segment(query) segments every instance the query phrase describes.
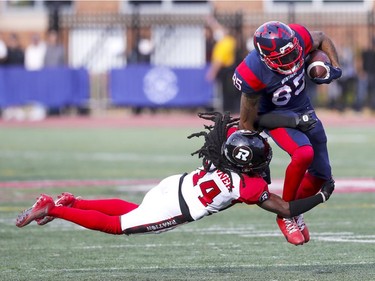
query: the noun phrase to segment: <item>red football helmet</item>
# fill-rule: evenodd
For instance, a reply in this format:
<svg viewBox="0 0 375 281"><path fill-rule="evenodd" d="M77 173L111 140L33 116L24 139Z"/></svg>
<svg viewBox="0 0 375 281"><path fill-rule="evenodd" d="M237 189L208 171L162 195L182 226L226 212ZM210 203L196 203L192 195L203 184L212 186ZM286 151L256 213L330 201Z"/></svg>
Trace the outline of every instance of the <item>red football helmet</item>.
<svg viewBox="0 0 375 281"><path fill-rule="evenodd" d="M304 60L302 54L303 52L298 40L295 35L295 32L286 24L276 21L271 21L263 24L255 31L253 41L254 39L254 46L257 51L266 65L272 70L282 74L287 75L294 73L302 67Z"/></svg>

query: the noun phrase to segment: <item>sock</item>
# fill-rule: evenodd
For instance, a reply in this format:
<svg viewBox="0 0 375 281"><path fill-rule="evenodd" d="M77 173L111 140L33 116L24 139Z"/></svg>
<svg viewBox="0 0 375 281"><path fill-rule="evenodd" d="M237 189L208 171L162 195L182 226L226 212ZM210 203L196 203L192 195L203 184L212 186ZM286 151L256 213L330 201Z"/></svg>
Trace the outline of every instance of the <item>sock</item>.
<svg viewBox="0 0 375 281"><path fill-rule="evenodd" d="M105 199L91 200L77 199L71 207L84 210L95 210L108 215L113 216L119 216L127 213L137 208L138 206L137 204L119 199Z"/></svg>
<svg viewBox="0 0 375 281"><path fill-rule="evenodd" d="M288 202L293 200L296 198L296 194L302 180L305 174L307 169L310 165L313 159L314 153L313 148L307 145L305 146L301 146L294 150L291 156L291 161L286 170L282 198Z"/></svg>
<svg viewBox="0 0 375 281"><path fill-rule="evenodd" d="M69 221L79 225L88 229L95 230L111 234L115 234L118 235L123 234L121 227L120 216L111 216L100 212L95 210L83 210L70 207L60 206L56 206L50 210L48 215Z"/></svg>
<svg viewBox="0 0 375 281"><path fill-rule="evenodd" d="M312 196L319 192L323 184L326 180L321 178L316 177L307 172L304 177L299 188L297 192L296 199L306 198L307 197Z"/></svg>

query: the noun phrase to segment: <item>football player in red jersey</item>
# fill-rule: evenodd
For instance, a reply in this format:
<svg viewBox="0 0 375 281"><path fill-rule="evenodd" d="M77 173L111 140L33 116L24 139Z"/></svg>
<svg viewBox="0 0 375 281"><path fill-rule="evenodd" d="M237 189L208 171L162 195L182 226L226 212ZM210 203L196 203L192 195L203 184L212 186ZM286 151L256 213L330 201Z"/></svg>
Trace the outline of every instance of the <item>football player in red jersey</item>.
<svg viewBox="0 0 375 281"><path fill-rule="evenodd" d="M297 24L286 24L276 21L263 23L255 32L253 39L254 48L237 67L233 76L233 82L235 87L242 92L240 108L240 128L249 130L262 129L274 140L277 145L291 156L291 160L286 170L282 198L288 202L292 200L308 197L318 192L323 184L334 184L327 148L327 138L321 122L317 117L306 91L305 61L310 52L317 49L324 51L330 59L331 64L325 64L329 69L329 76L325 78L314 78L313 81L318 84L329 83L333 80L340 78L342 73L338 60L338 56L332 40L320 31L309 32L304 26ZM277 222L286 239L294 245L309 242L309 232L302 215L290 219L277 216ZM301 120L306 126L299 126ZM258 121L262 128L257 128Z"/></svg>
<svg viewBox="0 0 375 281"><path fill-rule="evenodd" d="M111 234L118 234L157 233L172 229L182 224L198 220L206 216L217 213L232 206L237 203L256 204L262 208L284 217L293 217L309 210L319 204L328 200L334 189L332 185L325 185L318 194L311 197L290 202L286 202L276 195L269 192L267 183L260 175L269 164L272 157L272 151L267 141L256 132L247 130L237 130L238 118L231 118L228 112L224 115L218 113L201 113L202 118L213 121L215 125L205 126L206 130L189 136L189 138L204 136L205 142L201 148L191 155L197 154L202 160L203 166L190 173L175 175L166 178L148 192L140 205L119 199L86 200L76 197L69 193L63 193L55 203L50 196L42 194L32 207L20 213L16 221L17 227L24 227L34 220L43 225L55 218L65 219L89 229L100 231Z"/></svg>

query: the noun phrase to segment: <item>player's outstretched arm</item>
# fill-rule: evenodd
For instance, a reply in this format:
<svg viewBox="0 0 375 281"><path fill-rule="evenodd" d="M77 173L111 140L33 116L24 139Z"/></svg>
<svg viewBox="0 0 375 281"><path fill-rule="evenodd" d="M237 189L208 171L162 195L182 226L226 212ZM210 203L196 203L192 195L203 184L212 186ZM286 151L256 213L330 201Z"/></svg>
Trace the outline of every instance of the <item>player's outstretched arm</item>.
<svg viewBox="0 0 375 281"><path fill-rule="evenodd" d="M334 190L334 180L329 180L323 185L320 192L313 196L288 202L284 201L281 197L275 194L271 193L269 198L263 202L257 205L266 210L287 218L297 216L310 210L321 203L327 201Z"/></svg>

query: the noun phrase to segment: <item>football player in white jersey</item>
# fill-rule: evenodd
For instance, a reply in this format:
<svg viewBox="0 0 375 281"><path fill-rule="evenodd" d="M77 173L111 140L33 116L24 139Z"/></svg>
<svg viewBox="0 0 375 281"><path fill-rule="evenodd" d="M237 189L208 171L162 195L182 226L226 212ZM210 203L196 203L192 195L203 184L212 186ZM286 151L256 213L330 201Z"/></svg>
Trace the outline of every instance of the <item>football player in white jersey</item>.
<svg viewBox="0 0 375 281"><path fill-rule="evenodd" d="M19 214L16 221L17 227L23 227L35 220L39 225L43 225L57 218L69 221L89 229L117 235L121 234L156 233L170 230L180 225L198 220L208 215L217 213L238 203L255 204L264 209L284 217L293 217L305 212L319 204L328 200L333 191L332 185L324 185L319 193L308 198L287 202L277 195L269 192L267 183L261 176L268 167L272 157L272 150L267 141L256 132L245 130L238 130L238 118L232 118L229 113L223 114L216 112L198 114L202 119L213 121L214 125L205 125L205 130L192 135L188 138L204 136L205 140L204 145L191 155L197 154L202 160L203 166L189 173L174 175L166 178L148 192L140 205L117 198L111 199L86 200L66 192L59 196L55 202L51 196L42 194L33 206Z"/></svg>

